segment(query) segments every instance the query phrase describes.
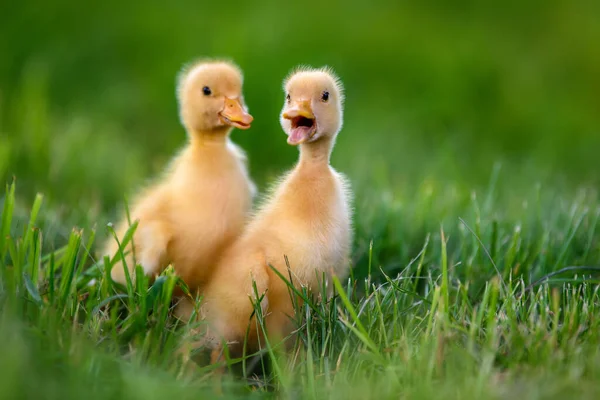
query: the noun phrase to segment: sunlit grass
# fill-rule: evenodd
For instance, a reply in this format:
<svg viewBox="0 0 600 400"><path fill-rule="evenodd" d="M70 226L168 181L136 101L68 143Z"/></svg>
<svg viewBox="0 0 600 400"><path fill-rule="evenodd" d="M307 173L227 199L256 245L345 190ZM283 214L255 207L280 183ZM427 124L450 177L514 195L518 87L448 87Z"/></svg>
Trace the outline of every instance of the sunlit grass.
<svg viewBox="0 0 600 400"><path fill-rule="evenodd" d="M271 396L273 391L292 397L310 398L431 397L470 398L543 398L570 395L593 398L599 394L600 362L600 299L596 276L599 251L598 203L594 192L557 193L538 187L519 201L533 204L512 210L489 189L482 197L469 193L446 198L440 211L426 197L449 188L431 187L401 199L406 205L397 208L382 196L368 217L358 212L353 276L347 281L334 280L336 295L331 301L317 302L309 292L296 292L306 300L296 307L297 329L294 350L286 355L279 346L265 346L262 365L247 358L224 379L224 396ZM2 347L2 393L11 397L47 392L50 398L77 398L84 392L95 398L122 396L144 398L209 395L215 388L213 367L194 361L202 350L193 347L195 322L188 326L171 316L173 290L180 282L169 269L151 285L145 278L121 288L111 282L109 270L116 260L96 260L93 256L96 237L110 235L109 228L100 227L103 232L74 229L63 247L43 252L45 235L36 225L43 210L43 198L39 195L32 204L27 223L14 227L15 185L9 185L4 198L0 232ZM425 222L443 216L443 227Z"/></svg>

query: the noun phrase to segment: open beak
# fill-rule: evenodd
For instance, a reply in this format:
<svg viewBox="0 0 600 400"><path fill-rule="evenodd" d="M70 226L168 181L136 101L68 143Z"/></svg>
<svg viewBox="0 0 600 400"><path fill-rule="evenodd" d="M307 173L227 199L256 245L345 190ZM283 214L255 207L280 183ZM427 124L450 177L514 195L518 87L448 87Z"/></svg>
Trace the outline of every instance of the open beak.
<svg viewBox="0 0 600 400"><path fill-rule="evenodd" d="M227 124L235 127L241 129L246 129L250 128L253 118L244 108L238 99L232 99L225 96L225 102L223 110L219 114L222 121Z"/></svg>
<svg viewBox="0 0 600 400"><path fill-rule="evenodd" d="M310 106L310 101L298 101L290 108L284 111L282 117L291 121L291 131L288 137L288 144L293 145L298 145L306 142L314 136L316 132L316 118Z"/></svg>

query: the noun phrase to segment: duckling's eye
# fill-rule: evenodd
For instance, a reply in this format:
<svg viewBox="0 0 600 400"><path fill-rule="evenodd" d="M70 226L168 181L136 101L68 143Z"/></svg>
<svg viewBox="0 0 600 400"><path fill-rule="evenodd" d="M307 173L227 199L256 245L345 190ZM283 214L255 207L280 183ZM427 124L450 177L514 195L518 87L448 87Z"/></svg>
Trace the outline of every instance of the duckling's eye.
<svg viewBox="0 0 600 400"><path fill-rule="evenodd" d="M212 93L211 89L207 86L204 86L202 90L204 95L206 96L210 96Z"/></svg>
<svg viewBox="0 0 600 400"><path fill-rule="evenodd" d="M286 98L287 102L290 102L291 99L290 94L287 94Z"/></svg>
<svg viewBox="0 0 600 400"><path fill-rule="evenodd" d="M322 94L321 100L324 102L327 102L329 98L329 93L328 91L324 91Z"/></svg>

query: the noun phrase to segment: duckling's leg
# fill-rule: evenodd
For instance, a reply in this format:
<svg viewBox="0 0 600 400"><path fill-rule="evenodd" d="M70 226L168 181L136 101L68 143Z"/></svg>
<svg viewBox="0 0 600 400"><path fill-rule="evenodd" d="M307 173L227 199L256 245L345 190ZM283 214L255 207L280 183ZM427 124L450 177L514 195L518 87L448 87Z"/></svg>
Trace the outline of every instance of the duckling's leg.
<svg viewBox="0 0 600 400"><path fill-rule="evenodd" d="M292 314L288 315L281 312L274 313L269 315L266 322L270 342L272 346L280 348L283 350L288 352L292 350L296 340L296 334L294 331L295 323L289 318L293 318L294 314L294 310L292 309Z"/></svg>
<svg viewBox="0 0 600 400"><path fill-rule="evenodd" d="M177 299L177 303L173 311L175 317L183 322L189 322L195 310L195 304L190 298L181 296ZM199 315L196 315L198 320Z"/></svg>
<svg viewBox="0 0 600 400"><path fill-rule="evenodd" d="M225 366L224 345L217 345L211 352L210 363L211 365L220 364L214 371L214 375L213 388L217 395L222 396L222 381L223 375L225 371Z"/></svg>

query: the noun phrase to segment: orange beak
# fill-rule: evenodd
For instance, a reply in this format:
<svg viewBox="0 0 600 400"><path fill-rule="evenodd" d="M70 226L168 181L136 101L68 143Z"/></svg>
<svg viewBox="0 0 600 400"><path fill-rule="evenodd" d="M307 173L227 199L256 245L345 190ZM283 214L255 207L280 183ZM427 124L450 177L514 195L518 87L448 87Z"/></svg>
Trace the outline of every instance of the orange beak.
<svg viewBox="0 0 600 400"><path fill-rule="evenodd" d="M227 124L235 127L241 129L246 129L250 128L253 118L244 108L238 99L232 99L225 96L225 101L223 110L219 114L223 122Z"/></svg>
<svg viewBox="0 0 600 400"><path fill-rule="evenodd" d="M311 105L309 100L307 100L294 102L292 107L286 110L282 114L283 118L290 120L291 124L291 128L288 134L288 144L293 145L299 145L312 139L316 132L316 118L312 110Z"/></svg>
<svg viewBox="0 0 600 400"><path fill-rule="evenodd" d="M304 100L306 101L301 101L295 102L293 107L287 110L283 114L283 118L291 120L296 119L294 118L302 117L310 119L314 119L315 117L312 111L309 100Z"/></svg>

